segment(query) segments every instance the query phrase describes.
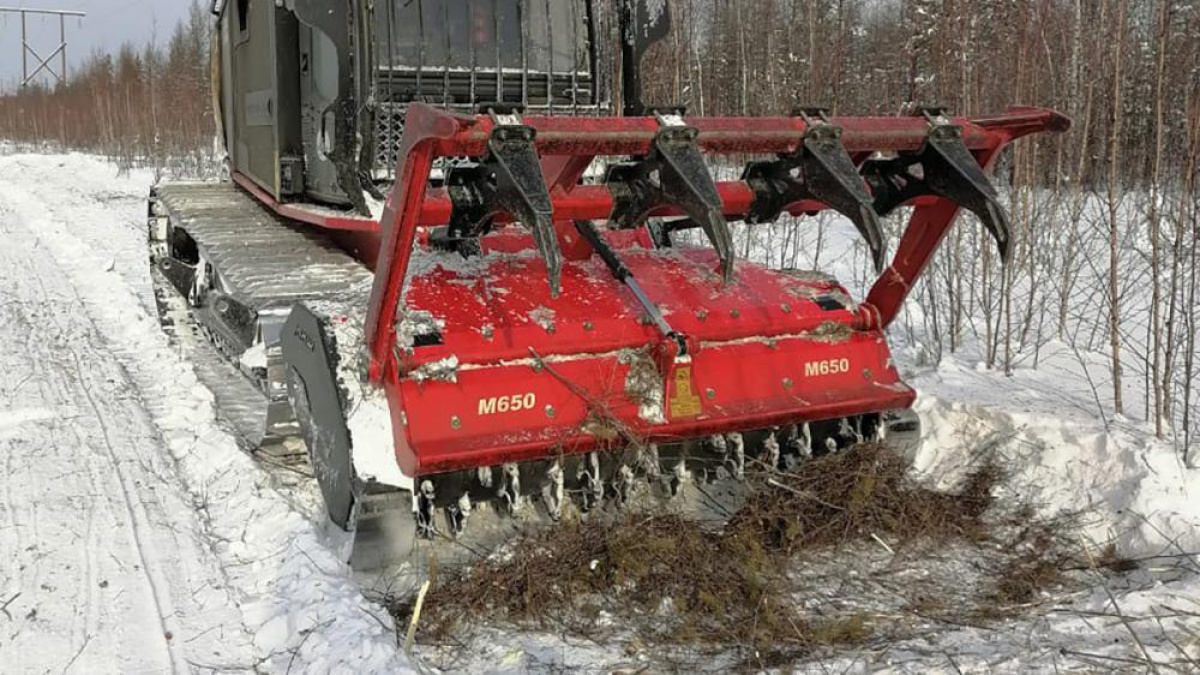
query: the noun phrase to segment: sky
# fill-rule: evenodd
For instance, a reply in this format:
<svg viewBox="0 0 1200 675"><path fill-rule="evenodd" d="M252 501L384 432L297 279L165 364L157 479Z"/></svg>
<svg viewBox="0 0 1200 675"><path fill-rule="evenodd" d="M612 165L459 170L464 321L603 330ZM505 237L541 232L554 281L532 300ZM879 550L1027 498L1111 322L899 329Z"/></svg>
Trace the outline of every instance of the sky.
<svg viewBox="0 0 1200 675"><path fill-rule="evenodd" d="M156 33L160 45L168 39L177 21L187 14L191 0L0 0L0 7L54 9L86 12L83 18L68 17L65 23L69 74L74 66L95 51L114 51L126 40L142 46ZM20 18L17 14L0 12L0 91L10 92L16 89L22 74L22 58ZM59 45L59 19L54 16L27 15L27 36L32 48L44 57ZM28 68L33 69L37 62L30 54ZM58 56L53 59L54 70L58 70ZM200 0L205 6L211 0Z"/></svg>

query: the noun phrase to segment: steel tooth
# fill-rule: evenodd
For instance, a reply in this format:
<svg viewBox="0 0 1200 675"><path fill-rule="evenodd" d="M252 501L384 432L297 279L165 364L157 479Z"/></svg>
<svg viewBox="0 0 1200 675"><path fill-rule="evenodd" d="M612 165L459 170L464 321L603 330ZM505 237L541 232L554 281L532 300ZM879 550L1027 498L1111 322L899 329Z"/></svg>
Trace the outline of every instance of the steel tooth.
<svg viewBox="0 0 1200 675"><path fill-rule="evenodd" d="M797 152L773 160L751 162L744 171L743 177L756 195L745 221L752 223L773 222L778 219L788 205L805 200L819 201L843 215L853 223L868 245L877 272L882 271L886 256L885 236L864 179L842 143L842 129L823 120L813 120L803 113L808 128Z"/></svg>
<svg viewBox="0 0 1200 675"><path fill-rule="evenodd" d="M714 452L724 455L728 452L728 448L726 438L720 434L716 434L708 437L708 441Z"/></svg>
<svg viewBox="0 0 1200 675"><path fill-rule="evenodd" d="M975 158L963 142L961 127L949 124L936 124L931 129L927 144L939 161L926 161L926 179L934 192L949 198L975 213L985 227L995 238L1003 261L1008 262L1010 249L1010 230L1007 216L1000 204L996 191Z"/></svg>
<svg viewBox="0 0 1200 675"><path fill-rule="evenodd" d="M678 496L684 484L687 480L690 474L684 461L680 460L673 468L669 484L670 494L673 497Z"/></svg>
<svg viewBox="0 0 1200 675"><path fill-rule="evenodd" d="M554 227L552 216L548 215L544 216L539 214L536 225L532 229L536 245L547 267L547 275L552 297L557 298L561 291L561 273L563 261Z"/></svg>
<svg viewBox="0 0 1200 675"><path fill-rule="evenodd" d="M882 271L886 254L883 232L864 181L847 152L841 140L841 128L826 123L811 127L805 138L803 162L806 184L813 196L849 218L867 242L877 272Z"/></svg>
<svg viewBox="0 0 1200 675"><path fill-rule="evenodd" d="M726 282L732 279L736 254L728 224L723 215L723 202L696 142L698 130L682 125L682 120L675 119L661 127L655 138L651 153L641 161L616 165L609 168L608 183L616 198L611 220L624 229L639 226L656 208L667 206L677 207L693 222L702 228L717 254L722 275Z"/></svg>
<svg viewBox="0 0 1200 675"><path fill-rule="evenodd" d="M838 452L838 445L836 440L832 436L825 438L825 444L827 451L831 454Z"/></svg>
<svg viewBox="0 0 1200 675"><path fill-rule="evenodd" d="M868 205L859 206L860 215L858 219L850 218L867 242L872 254L872 260L876 273L882 273L886 264L887 251L878 215L874 211L872 207Z"/></svg>
<svg viewBox="0 0 1200 675"><path fill-rule="evenodd" d="M651 477L657 477L661 475L659 454L657 444L652 443L643 448L638 448L637 453L637 460L638 470L644 474Z"/></svg>
<svg viewBox="0 0 1200 675"><path fill-rule="evenodd" d="M586 512L598 505L603 496L604 487L600 475L599 455L593 452L587 454L578 469L577 478L580 482L582 487L581 498L581 510Z"/></svg>
<svg viewBox="0 0 1200 675"><path fill-rule="evenodd" d="M780 461L780 446L774 431L771 431L763 442L763 449L762 460L768 467L772 471L778 469Z"/></svg>
<svg viewBox="0 0 1200 675"><path fill-rule="evenodd" d="M466 523L472 511L472 504L468 493L464 492L457 501L456 503L447 507L447 519L451 536L457 538L461 536L465 530Z"/></svg>
<svg viewBox="0 0 1200 675"><path fill-rule="evenodd" d="M627 465L622 465L614 482L614 488L619 504L625 504L629 502L635 482L635 475L633 470Z"/></svg>
<svg viewBox="0 0 1200 675"><path fill-rule="evenodd" d="M491 467L485 466L481 466L476 469L477 479L481 486L486 489L492 488L493 484L493 476Z"/></svg>
<svg viewBox="0 0 1200 675"><path fill-rule="evenodd" d="M806 422L799 426L797 437L796 435L789 444L789 450L796 455L799 460L806 460L812 458L812 437L810 425Z"/></svg>
<svg viewBox="0 0 1200 675"><path fill-rule="evenodd" d="M420 485L417 500L416 519L418 535L425 538L432 538L436 535L435 514L435 490L431 481L425 479Z"/></svg>
<svg viewBox="0 0 1200 675"><path fill-rule="evenodd" d="M688 127L665 127L660 130L655 142L656 153L662 162L660 175L663 193L683 210L687 216L701 226L717 253L724 279L728 282L732 278L735 254L730 231L722 212L723 204L709 170L702 157L695 140L698 133L696 129Z"/></svg>
<svg viewBox="0 0 1200 675"><path fill-rule="evenodd" d="M871 186L874 197L874 212L884 216L911 199L924 195L935 195L946 199L974 213L996 241L1002 261L1008 262L1011 248L1010 226L995 189L974 156L964 143L960 126L932 120L927 141L919 152L903 154L893 159L868 161L863 168L863 175ZM914 164L921 164L921 172L918 176L910 170Z"/></svg>
<svg viewBox="0 0 1200 675"><path fill-rule="evenodd" d="M745 445L743 435L738 432L734 432L727 435L729 451L726 461L726 464L733 477L737 480L743 480L745 475Z"/></svg>
<svg viewBox="0 0 1200 675"><path fill-rule="evenodd" d="M507 508L509 513L515 515L521 508L520 474L518 465L514 463L507 463L502 465L502 483L499 493L501 500Z"/></svg>
<svg viewBox="0 0 1200 675"><path fill-rule="evenodd" d="M849 417L844 417L839 420L839 426L838 435L845 439L854 439L861 440L861 434L856 434L855 430L852 425Z"/></svg>
<svg viewBox="0 0 1200 675"><path fill-rule="evenodd" d="M692 218L698 221L716 251L719 262L719 268L722 278L725 283L732 281L735 269L735 255L731 232L721 211L709 209L702 218Z"/></svg>
<svg viewBox="0 0 1200 675"><path fill-rule="evenodd" d="M543 500L546 505L549 516L555 522L561 519L565 491L564 484L564 473L560 464L556 461L547 471L548 483L542 488Z"/></svg>
<svg viewBox="0 0 1200 675"><path fill-rule="evenodd" d="M553 222L553 206L534 144L537 131L527 126L499 126L494 129L488 144L488 157L495 168L496 185L494 198L497 204L519 219L532 233L538 249L547 267L548 278L553 298L559 295L562 260Z"/></svg>

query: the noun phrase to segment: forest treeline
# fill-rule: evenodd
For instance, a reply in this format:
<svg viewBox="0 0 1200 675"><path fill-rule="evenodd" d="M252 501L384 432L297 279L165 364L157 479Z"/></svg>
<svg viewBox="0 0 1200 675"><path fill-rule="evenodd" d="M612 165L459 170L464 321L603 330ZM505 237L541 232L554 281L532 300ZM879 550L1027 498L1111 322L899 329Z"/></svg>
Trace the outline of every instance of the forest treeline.
<svg viewBox="0 0 1200 675"><path fill-rule="evenodd" d="M1200 4L1194 0L671 0L672 30L643 63L648 102L686 105L692 115L785 114L800 106L826 106L835 114L898 114L937 104L962 115L1001 111L1014 103L1052 107L1073 118L1070 132L1021 141L1002 157L996 173L1012 217L1017 242L1010 265L1001 266L981 227L955 227L905 311L903 330L935 360L945 353L973 347L987 366L1011 372L1021 366L1037 367L1048 344L1067 345L1095 378L1095 401L1105 419L1143 419L1183 449L1200 445L1200 402L1192 383L1200 380L1200 310L1198 245L1200 238ZM127 166L144 160L183 174L218 165L223 152L214 141L209 54L211 16L198 2L167 38L92 56L66 84L0 95L0 138L105 153ZM776 266L821 265L824 228L787 220L744 231L745 254ZM604 53L618 53L617 37L607 28L600 37ZM604 27L612 27L613 0L598 0ZM1105 363L1088 365L1083 354L1104 354ZM901 224L889 222L894 243Z"/></svg>
<svg viewBox="0 0 1200 675"><path fill-rule="evenodd" d="M38 82L17 92L4 92L0 97L0 139L102 153L126 165L156 162L161 167L169 157L175 170L193 173L211 165L214 154L214 126L210 88L210 14L199 2L193 1L188 16L175 25L167 39L148 35L143 45L123 44L115 53L95 52L82 64L74 67L67 82L53 86Z"/></svg>
<svg viewBox="0 0 1200 675"><path fill-rule="evenodd" d="M1054 107L1076 121L1070 135L1039 140L1039 178L1076 178L1091 184L1109 179L1110 167L1125 184L1180 179L1193 150L1200 111L1200 7L1193 0L669 0L674 20L670 34L643 63L650 101L687 105L691 112L703 115L787 113L798 106L825 106L840 114L896 114L917 105L939 105L963 114L1002 110L1013 103ZM94 53L66 83L53 88L38 86L0 96L0 135L27 142L44 141L117 155L149 155L211 148L213 133L209 53L211 19L206 6L194 0L190 12L165 40L149 35L143 45L125 44L114 53Z"/></svg>

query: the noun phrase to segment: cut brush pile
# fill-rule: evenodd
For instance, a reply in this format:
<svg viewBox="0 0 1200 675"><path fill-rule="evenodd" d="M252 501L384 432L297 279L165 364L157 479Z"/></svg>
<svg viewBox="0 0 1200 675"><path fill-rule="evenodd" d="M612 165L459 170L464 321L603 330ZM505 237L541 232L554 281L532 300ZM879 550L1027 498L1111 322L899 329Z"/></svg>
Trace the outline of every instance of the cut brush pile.
<svg viewBox="0 0 1200 675"><path fill-rule="evenodd" d="M895 633L870 612L859 611L813 614L799 600L806 590L796 571L811 553L865 545L900 554L905 549L963 545L1021 555L1019 566L994 561L988 588L980 591L979 603L988 603L990 617L1004 590L1029 579L1005 579L1003 575L1040 563L1035 583L1054 584L1061 579L1048 568L1064 559L1052 527L1019 527L1015 522L1029 512L1011 508L1007 517L996 513L992 491L1003 476L995 464L981 464L953 494L933 491L908 478L903 460L881 444L863 444L852 450L810 461L795 471L751 473L750 498L720 527L672 514L629 510L618 515L565 522L555 529L534 533L469 568L437 573L420 617L420 639L435 644L478 626L507 622L586 637L662 649L681 648L710 653L731 652L745 666L764 667L815 652L824 647L865 642L878 632ZM405 626L411 614L411 601L394 603L393 611ZM935 599L923 598L923 612L939 604ZM963 607L946 601L959 616ZM1034 588L1019 596L1027 601Z"/></svg>

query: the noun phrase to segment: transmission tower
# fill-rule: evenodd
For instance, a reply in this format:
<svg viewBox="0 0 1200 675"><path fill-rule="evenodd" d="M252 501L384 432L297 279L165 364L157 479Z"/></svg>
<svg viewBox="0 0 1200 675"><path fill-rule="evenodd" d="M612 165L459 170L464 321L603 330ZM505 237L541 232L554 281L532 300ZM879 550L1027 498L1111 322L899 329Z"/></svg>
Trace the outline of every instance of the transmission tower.
<svg viewBox="0 0 1200 675"><path fill-rule="evenodd" d="M0 14L13 13L20 15L22 54L22 75L21 88L25 87L39 74L44 70L61 83L66 81L67 67L65 21L67 17L84 17L85 13L79 11L0 7ZM50 15L59 17L59 45L44 58L36 51L27 38L27 18L28 14ZM59 71L55 71L51 63L56 55L60 58ZM36 64L31 72L29 56L34 56Z"/></svg>

